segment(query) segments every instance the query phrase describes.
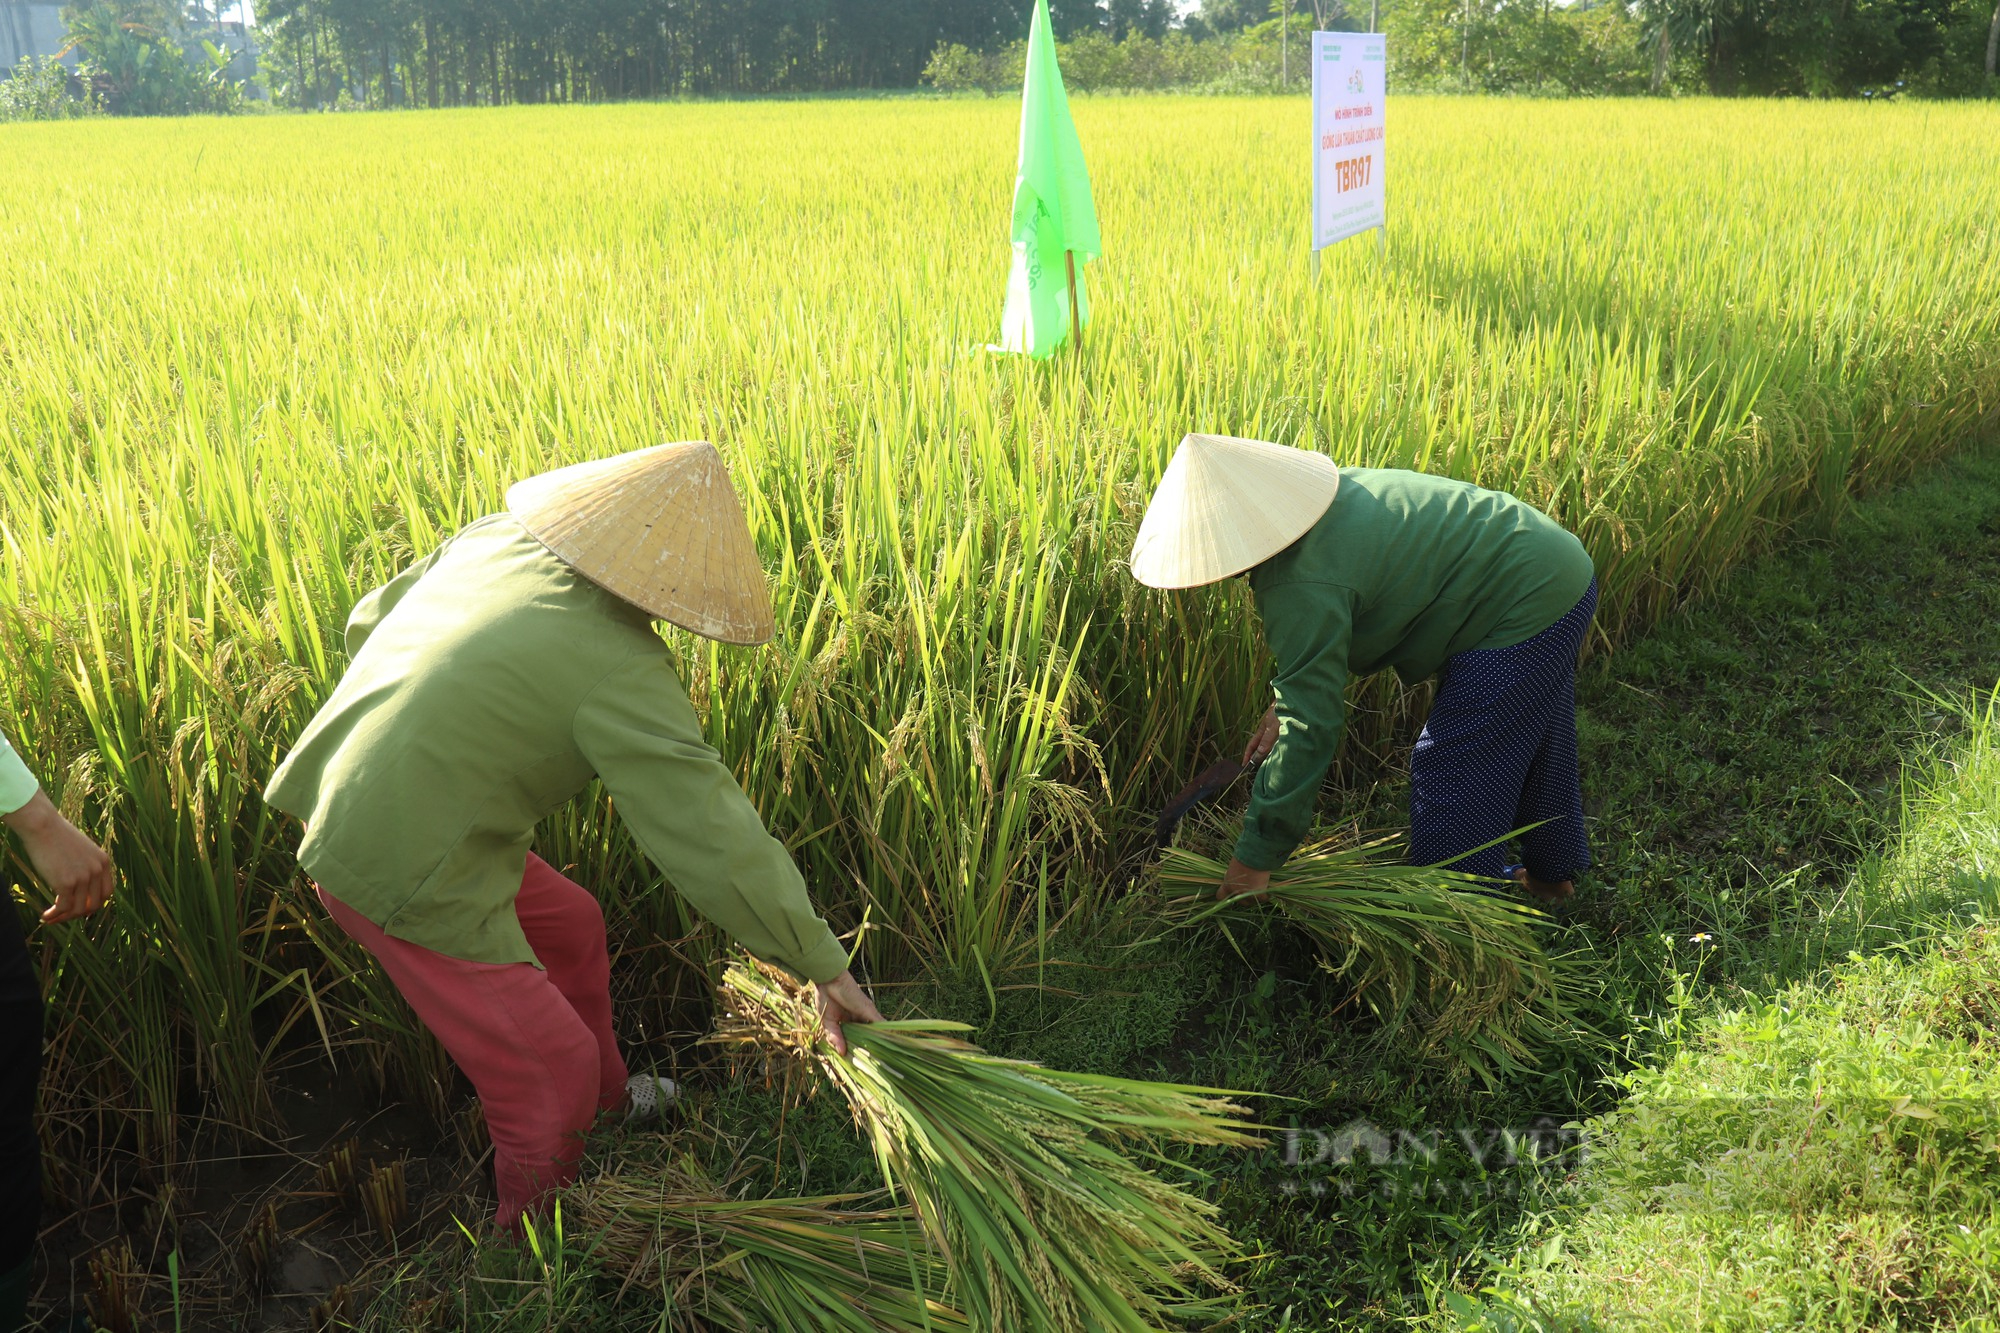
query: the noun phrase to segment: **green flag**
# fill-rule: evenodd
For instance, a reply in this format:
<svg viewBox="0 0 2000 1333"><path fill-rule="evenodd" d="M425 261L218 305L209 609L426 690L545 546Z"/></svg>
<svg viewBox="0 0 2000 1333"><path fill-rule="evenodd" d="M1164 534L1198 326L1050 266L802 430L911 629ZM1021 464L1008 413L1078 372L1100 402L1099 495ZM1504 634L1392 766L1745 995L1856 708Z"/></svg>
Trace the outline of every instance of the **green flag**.
<svg viewBox="0 0 2000 1333"><path fill-rule="evenodd" d="M1004 309L1001 350L1048 358L1070 334L1068 263L1074 260L1078 326L1088 322L1089 305L1084 295L1084 265L1101 254L1101 242L1088 176L1060 74L1046 0L1037 0L1028 43L1011 233L1014 254Z"/></svg>

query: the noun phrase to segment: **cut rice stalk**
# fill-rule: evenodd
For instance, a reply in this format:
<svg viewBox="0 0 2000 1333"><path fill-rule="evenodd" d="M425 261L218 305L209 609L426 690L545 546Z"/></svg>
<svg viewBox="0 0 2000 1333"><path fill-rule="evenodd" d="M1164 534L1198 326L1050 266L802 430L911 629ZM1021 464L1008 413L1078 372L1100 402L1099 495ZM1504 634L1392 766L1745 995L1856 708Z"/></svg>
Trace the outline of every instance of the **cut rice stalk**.
<svg viewBox="0 0 2000 1333"><path fill-rule="evenodd" d="M1153 1330L1190 1316L1221 1313L1235 1289L1222 1272L1238 1248L1216 1221L1217 1207L1135 1162L1173 1143L1248 1147L1259 1142L1231 1094L1220 1090L1079 1074L993 1056L955 1034L971 1030L962 1024L928 1020L845 1025L852 1056L841 1059L823 1039L809 994L781 971L747 960L730 965L723 986L727 1009L715 1040L790 1058L835 1086L847 1100L892 1190L907 1200L950 1270L952 1303L979 1329L1048 1331Z"/></svg>
<svg viewBox="0 0 2000 1333"><path fill-rule="evenodd" d="M802 1198L732 1198L688 1161L673 1166L599 1176L569 1190L565 1204L595 1238L594 1255L629 1283L661 1294L670 1317L683 1316L689 1328L755 1331L813 1328L860 1333L953 1333L971 1325L942 1299L948 1275L908 1207L879 1207L882 1195L836 1195Z"/></svg>
<svg viewBox="0 0 2000 1333"><path fill-rule="evenodd" d="M1512 1068L1534 1065L1551 1042L1589 1031L1572 1012L1562 960L1545 952L1536 931L1550 920L1544 913L1473 876L1436 867L1414 866L1392 859L1400 840L1392 837L1345 844L1332 839L1305 847L1273 874L1265 899L1212 899L1227 867L1215 859L1177 848L1165 851L1159 873L1163 890L1192 890L1166 902L1166 915L1181 926L1241 917L1268 902L1323 950L1322 966L1351 984L1357 997L1391 1032L1412 1021L1425 1027L1427 1047L1450 1053L1490 1083Z"/></svg>

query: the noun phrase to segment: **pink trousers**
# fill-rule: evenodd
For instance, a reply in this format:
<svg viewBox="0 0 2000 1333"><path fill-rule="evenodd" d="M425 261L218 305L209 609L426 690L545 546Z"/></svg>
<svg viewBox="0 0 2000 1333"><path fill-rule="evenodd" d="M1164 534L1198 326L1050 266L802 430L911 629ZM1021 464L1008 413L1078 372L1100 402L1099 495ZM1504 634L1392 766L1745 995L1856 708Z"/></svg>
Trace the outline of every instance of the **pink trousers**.
<svg viewBox="0 0 2000 1333"><path fill-rule="evenodd" d="M605 925L600 906L592 895L531 853L514 908L529 943L546 972L528 964L490 964L457 959L389 935L320 888L319 897L338 925L374 955L389 978L471 1081L480 1100L494 1148L498 1227L517 1234L523 1214L535 1214L550 1191L574 1181L586 1134L599 1111L615 1108L624 1097L627 1071L613 1035Z"/></svg>

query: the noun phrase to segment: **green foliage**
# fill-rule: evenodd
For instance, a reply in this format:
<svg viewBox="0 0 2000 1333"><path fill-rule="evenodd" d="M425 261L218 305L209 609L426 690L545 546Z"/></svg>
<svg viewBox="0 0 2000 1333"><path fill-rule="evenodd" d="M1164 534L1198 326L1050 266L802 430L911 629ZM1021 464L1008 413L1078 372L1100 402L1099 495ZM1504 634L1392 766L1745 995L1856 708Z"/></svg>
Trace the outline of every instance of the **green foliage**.
<svg viewBox="0 0 2000 1333"><path fill-rule="evenodd" d="M1980 68L1980 46L1988 30L1983 0L1866 0L1838 5L1812 0L1643 0L1639 3L1511 4L1498 0L1392 0L1382 9L1394 88L1604 94L1679 91L1718 95L1881 96L1904 92L1933 96L1976 96L1988 90Z"/></svg>
<svg viewBox="0 0 2000 1333"><path fill-rule="evenodd" d="M2000 1298L2000 1073L1992 1032L2000 1010L2000 930L1987 922L1954 928L1952 919L1989 910L2000 890L2000 734L1991 706L1969 717L1967 736L1919 780L1899 847L1862 867L1857 897L1926 897L1943 888L1949 908L1870 954L1852 953L1824 978L1725 1003L1683 1025L1665 1058L1622 1075L1623 1104L1587 1127L1591 1152L1579 1188L1491 1279L1478 1300L1460 1297L1448 1304L1461 1329L1685 1328L1698 1308L1703 1329L1985 1327Z"/></svg>
<svg viewBox="0 0 2000 1333"><path fill-rule="evenodd" d="M1058 0L1051 10L1072 90L1303 91L1311 29L1360 31L1376 18L1388 33L1395 91L1499 91L1545 95L1617 95L1648 90L1833 96L1906 93L1925 96L1991 96L1996 86L1981 64L1989 29L1985 0L1666 0L1520 4L1496 0L1316 0L1209 0L1180 18L1167 0ZM1032 6L1023 0L984 5L918 0L894 6L775 0L597 0L584 11L557 5L489 5L466 0L270 0L256 11L265 64L279 105L308 109L446 106L927 87L995 93L1018 82L1019 52ZM142 107L220 108L158 84L165 74L136 64L160 59L121 49L105 64L107 96ZM179 20L163 0L90 0L78 10L116 8L150 31ZM201 76L199 46L181 45Z"/></svg>
<svg viewBox="0 0 2000 1333"><path fill-rule="evenodd" d="M100 109L90 90L57 59L23 56L6 80L0 82L0 122L69 119L94 114Z"/></svg>
<svg viewBox="0 0 2000 1333"><path fill-rule="evenodd" d="M990 96L1007 89L1018 89L1023 77L1025 65L1025 42L1019 42L988 52L976 52L959 43L943 43L932 52L921 75L921 82L942 92L964 92L976 89Z"/></svg>
<svg viewBox="0 0 2000 1333"><path fill-rule="evenodd" d="M189 34L181 10L163 0L89 0L62 10L69 37L64 53L75 52L81 56L81 75L90 87L90 96L112 115L227 114L242 110L246 97L242 85L227 75L232 53Z"/></svg>
<svg viewBox="0 0 2000 1333"><path fill-rule="evenodd" d="M1399 92L1419 89L1534 92L1547 94L1624 95L1646 91L1652 80L1640 24L1633 10L1620 3L1562 5L1503 3L1499 0L1396 0L1383 10L1392 88Z"/></svg>
<svg viewBox="0 0 2000 1333"><path fill-rule="evenodd" d="M1973 96L1992 92L1981 68L1981 47L1988 30L1985 0L1856 0L1836 5L1819 0L1643 0L1639 7L1647 48L1659 64L1678 52L1692 54L1690 85L1718 95L1889 96L1905 91L1936 96Z"/></svg>
<svg viewBox="0 0 2000 1333"><path fill-rule="evenodd" d="M1581 681L1582 731L1601 870L1594 928L1635 938L1708 932L1720 942L1707 973L1719 984L1768 991L1812 975L1849 952L1906 935L1956 901L1948 877L1914 896L1876 876L1849 877L1854 862L1896 835L1899 794L1929 753L1963 728L1954 700L1993 687L2000 646L2000 460L1990 450L1960 458L1917 485L1858 507L1833 543L1814 541L1783 558L1744 570L1696 615L1674 620Z"/></svg>
<svg viewBox="0 0 2000 1333"><path fill-rule="evenodd" d="M1065 87L1074 92L1123 90L1276 91L1281 87L1275 29L1242 36L1196 40L1184 32L1155 38L1136 31L1117 41L1104 32L1086 31L1057 46ZM981 91L989 95L1019 92L1023 76L1024 44L1019 42L977 52L958 44L945 44L935 50L923 73L923 82L943 92ZM1309 66L1301 53L1293 62L1296 84ZM1293 33L1293 40L1303 42L1307 36L1301 28Z"/></svg>
<svg viewBox="0 0 2000 1333"><path fill-rule="evenodd" d="M585 10L559 5L493 5L471 0L421 0L391 5L372 0L268 0L256 10L276 99L282 105L309 108L461 105L914 87L936 48L954 43L981 51L1025 38L1032 4L1016 0L980 5L924 0L895 5L810 4L795 0L597 0ZM1112 32L1163 30L1166 11L1160 0L1116 0L1110 5L1058 0L1051 8L1059 36L1099 25Z"/></svg>

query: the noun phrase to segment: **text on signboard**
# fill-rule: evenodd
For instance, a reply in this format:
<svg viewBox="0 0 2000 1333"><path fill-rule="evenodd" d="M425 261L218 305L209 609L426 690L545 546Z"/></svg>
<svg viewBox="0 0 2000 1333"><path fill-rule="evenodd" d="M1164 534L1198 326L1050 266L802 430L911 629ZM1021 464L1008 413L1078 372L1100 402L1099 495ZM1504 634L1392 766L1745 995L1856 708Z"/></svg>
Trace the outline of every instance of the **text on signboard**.
<svg viewBox="0 0 2000 1333"><path fill-rule="evenodd" d="M1360 142L1372 142L1384 138L1384 128L1380 126L1371 126L1339 131L1331 131L1321 135L1320 144L1321 149L1332 149Z"/></svg>
<svg viewBox="0 0 2000 1333"><path fill-rule="evenodd" d="M1371 154L1334 162L1337 191L1342 193L1365 187L1369 182L1373 158Z"/></svg>

